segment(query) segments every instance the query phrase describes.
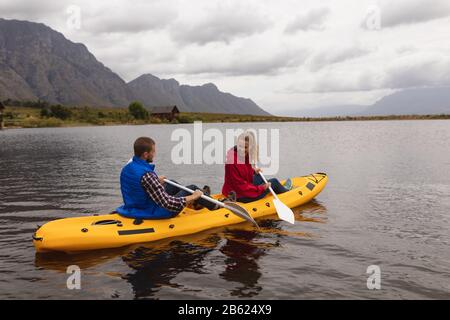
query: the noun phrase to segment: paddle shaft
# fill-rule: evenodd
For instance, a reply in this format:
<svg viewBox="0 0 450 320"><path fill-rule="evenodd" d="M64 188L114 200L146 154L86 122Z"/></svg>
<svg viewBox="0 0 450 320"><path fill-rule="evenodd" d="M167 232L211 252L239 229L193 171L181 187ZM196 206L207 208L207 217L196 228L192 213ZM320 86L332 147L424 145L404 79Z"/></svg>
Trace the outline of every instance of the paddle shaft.
<svg viewBox="0 0 450 320"><path fill-rule="evenodd" d="M269 189L272 194L273 195L275 199L279 200L276 194L273 190L271 186L269 186ZM268 182L262 172L259 172L260 175L265 183L268 184Z"/></svg>
<svg viewBox="0 0 450 320"><path fill-rule="evenodd" d="M192 190L184 186L178 184L170 180L166 179L164 179L165 182L179 188L192 194L194 193L194 190ZM202 195L201 198L216 204L222 207L225 207L225 204L217 200L212 198L205 195Z"/></svg>
<svg viewBox="0 0 450 320"><path fill-rule="evenodd" d="M223 203L210 197L203 195L202 194L201 198L216 204L223 208L225 208L229 210L233 213L241 218L250 222L257 226L259 230L259 226L257 223L246 210L235 203L229 203L231 204ZM178 184L170 180L166 179L164 179L165 182L177 187L190 193L194 193L194 191L184 186Z"/></svg>

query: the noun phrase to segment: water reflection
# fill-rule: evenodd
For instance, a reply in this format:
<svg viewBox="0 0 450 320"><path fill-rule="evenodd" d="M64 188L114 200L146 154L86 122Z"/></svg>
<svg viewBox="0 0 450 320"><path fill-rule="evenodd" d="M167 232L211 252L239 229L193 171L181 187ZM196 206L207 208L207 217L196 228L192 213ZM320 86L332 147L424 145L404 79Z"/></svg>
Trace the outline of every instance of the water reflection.
<svg viewBox="0 0 450 320"><path fill-rule="evenodd" d="M219 251L226 256L225 261L226 266L224 271L220 273L220 277L228 281L240 283L241 285L231 290L230 295L232 296L249 298L257 295L263 288L257 283L262 275L258 264L258 260L265 255L270 248L279 246L279 240L276 240L274 244L270 245L261 245L255 241L259 236L258 232L245 230L236 230L229 230L226 235L227 239L226 244ZM267 220L258 222L264 230L271 229L278 229L278 222Z"/></svg>
<svg viewBox="0 0 450 320"><path fill-rule="evenodd" d="M91 268L104 264L126 253L130 249L127 247L122 248L110 249L87 251L85 252L69 254L60 252L36 253L34 263L35 267L39 269L44 269L56 271L64 273L66 272L68 266L73 265L79 266L81 270L85 270Z"/></svg>
<svg viewBox="0 0 450 320"><path fill-rule="evenodd" d="M131 285L136 299L151 297L158 292L161 287L168 286L173 286L177 287L177 284L173 284L172 281L180 272L192 272L196 274L201 274L205 272L203 269L203 261L206 255L214 249L200 246L193 244L175 241L171 247L167 250L161 251L146 247L141 247L122 257L123 261L135 272L126 274L122 278L129 282Z"/></svg>

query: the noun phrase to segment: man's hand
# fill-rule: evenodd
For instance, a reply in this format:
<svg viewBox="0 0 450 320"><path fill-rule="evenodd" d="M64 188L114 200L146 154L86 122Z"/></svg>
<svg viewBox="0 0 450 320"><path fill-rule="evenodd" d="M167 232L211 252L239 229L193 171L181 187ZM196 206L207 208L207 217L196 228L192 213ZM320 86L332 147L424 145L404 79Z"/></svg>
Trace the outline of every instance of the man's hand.
<svg viewBox="0 0 450 320"><path fill-rule="evenodd" d="M265 190L269 188L270 186L271 188L271 183L269 182L265 184L264 183L264 188Z"/></svg>
<svg viewBox="0 0 450 320"><path fill-rule="evenodd" d="M254 170L256 174L258 174L262 172L262 169L257 167L256 166Z"/></svg>
<svg viewBox="0 0 450 320"><path fill-rule="evenodd" d="M158 176L159 181L162 185L166 182L164 181L166 178L166 176Z"/></svg>
<svg viewBox="0 0 450 320"><path fill-rule="evenodd" d="M203 194L204 193L200 190L195 190L193 194L192 195L194 200L196 200L200 198Z"/></svg>
<svg viewBox="0 0 450 320"><path fill-rule="evenodd" d="M203 194L203 192L199 190L195 190L193 194L185 197L187 204L189 204L200 198Z"/></svg>

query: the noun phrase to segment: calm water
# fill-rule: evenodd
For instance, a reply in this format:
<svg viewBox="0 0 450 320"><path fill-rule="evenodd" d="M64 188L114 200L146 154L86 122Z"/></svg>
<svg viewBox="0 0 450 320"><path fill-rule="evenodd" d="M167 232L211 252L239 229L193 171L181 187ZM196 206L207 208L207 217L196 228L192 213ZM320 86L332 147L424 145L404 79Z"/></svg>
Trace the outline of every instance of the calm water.
<svg viewBox="0 0 450 320"><path fill-rule="evenodd" d="M297 222L294 226L271 219L260 220L264 231L257 233L247 224L212 230L194 235L121 249L99 251L75 255L56 254L36 256L31 238L36 226L57 218L109 212L121 203L118 177L122 166L130 157L132 143L137 136L146 135L155 138L158 144L157 171L185 183L209 184L216 193L221 187L223 170L221 166L182 165L176 166L170 163L170 150L176 144L170 141L170 133L177 127L193 128L189 126L136 126L7 130L0 133L0 298L72 299L83 298L155 299L212 298L281 298L292 299L343 298L382 299L450 298L450 121L390 121L386 122L341 122L270 124L212 124L203 127L232 128L279 128L281 141L279 178L326 171L330 178L328 185L315 201L295 210ZM82 269L82 290L66 290L66 267L77 263ZM381 269L381 290L367 290L368 265L378 265Z"/></svg>

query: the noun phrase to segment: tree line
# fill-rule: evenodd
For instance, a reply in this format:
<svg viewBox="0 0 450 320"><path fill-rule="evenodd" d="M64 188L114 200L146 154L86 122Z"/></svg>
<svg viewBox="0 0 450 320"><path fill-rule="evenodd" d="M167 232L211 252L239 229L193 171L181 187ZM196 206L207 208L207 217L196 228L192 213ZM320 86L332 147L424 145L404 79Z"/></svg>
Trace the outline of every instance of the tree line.
<svg viewBox="0 0 450 320"><path fill-rule="evenodd" d="M48 118L52 117L64 120L70 119L74 114L74 108L66 106L59 104L50 104L49 102L41 100L33 101L22 101L10 99L7 99L3 101L4 106L19 107L23 107L40 109L40 114L41 118ZM141 102L137 101L134 101L129 104L128 109L129 114L136 120L150 120L150 114L147 109L143 106ZM89 107L83 107L82 110L82 115L83 113L85 118L87 114L91 119L92 117L105 118L106 116L105 112L99 111L95 116L91 111Z"/></svg>

